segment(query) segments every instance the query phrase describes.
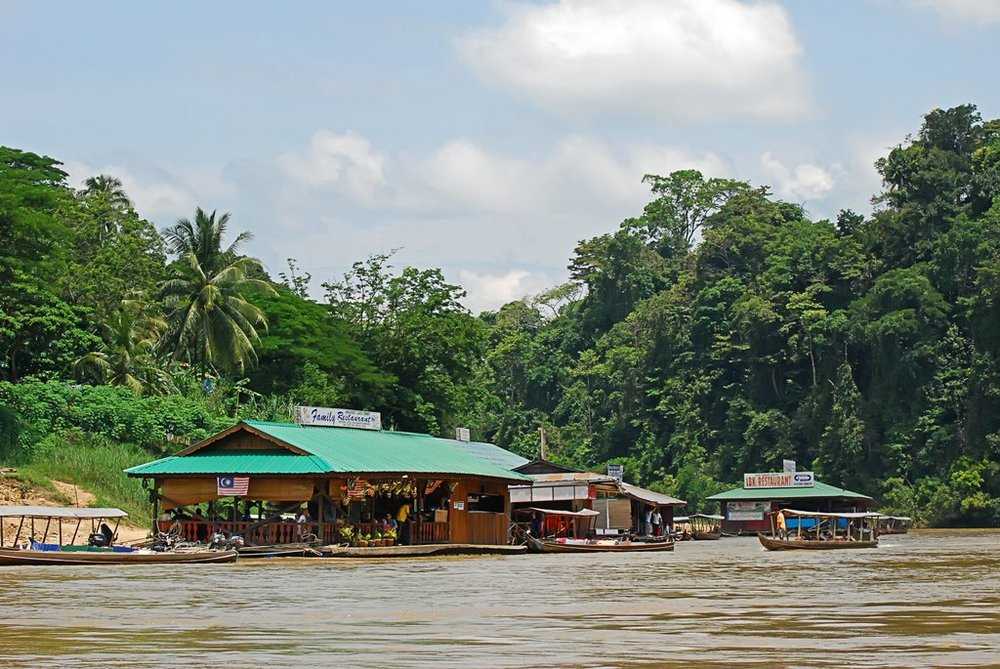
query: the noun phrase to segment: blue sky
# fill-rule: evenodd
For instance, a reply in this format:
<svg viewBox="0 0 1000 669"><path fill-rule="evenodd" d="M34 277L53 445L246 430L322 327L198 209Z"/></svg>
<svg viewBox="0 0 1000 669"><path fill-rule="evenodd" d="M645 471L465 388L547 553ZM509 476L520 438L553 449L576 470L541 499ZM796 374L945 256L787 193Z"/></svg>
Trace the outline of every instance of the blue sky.
<svg viewBox="0 0 1000 669"><path fill-rule="evenodd" d="M641 175L690 167L770 185L780 197L803 204L815 218L833 215L841 206L864 210L879 184L871 162L917 127L929 109L974 101L986 118L1000 116L1000 96L995 69L1000 55L1000 1L959 0L774 2L710 0L506 3L444 2L342 3L114 3L60 6L0 0L0 143L62 159L75 182L98 172L121 177L141 213L162 228L199 206L231 211L235 226L256 234L248 249L277 274L291 256L314 275L315 288L371 253L402 247L395 263L439 267L468 290L471 309L491 308L562 281L569 256L577 241L613 229L647 201Z"/></svg>

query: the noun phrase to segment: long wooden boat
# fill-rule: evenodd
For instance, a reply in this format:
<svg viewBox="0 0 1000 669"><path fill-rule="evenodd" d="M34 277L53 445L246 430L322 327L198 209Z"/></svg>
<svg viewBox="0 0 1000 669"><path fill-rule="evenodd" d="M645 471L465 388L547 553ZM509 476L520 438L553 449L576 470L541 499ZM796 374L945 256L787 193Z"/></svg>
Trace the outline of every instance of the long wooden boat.
<svg viewBox="0 0 1000 669"><path fill-rule="evenodd" d="M722 535L721 531L718 532L693 530L691 533L692 537L696 540L702 541L705 540L718 540Z"/></svg>
<svg viewBox="0 0 1000 669"><path fill-rule="evenodd" d="M255 558L300 557L321 556L323 553L311 544L285 544L283 545L247 546L237 549L240 559Z"/></svg>
<svg viewBox="0 0 1000 669"><path fill-rule="evenodd" d="M176 564L181 563L225 563L235 561L239 554L235 551L206 550L169 552L139 551L127 552L103 551L99 552L85 551L46 551L2 549L0 553L0 565L6 566L21 565L49 566L64 565Z"/></svg>
<svg viewBox="0 0 1000 669"><path fill-rule="evenodd" d="M628 542L598 541L591 543L572 543L549 540L541 540L528 536L528 547L532 552L545 553L587 553L610 552L618 553L631 552L665 552L674 550L674 541Z"/></svg>
<svg viewBox="0 0 1000 669"><path fill-rule="evenodd" d="M527 549L522 545L489 545L467 544L426 544L422 545L398 545L387 547L350 547L331 545L320 548L323 558L400 558L461 555L512 555L523 554Z"/></svg>
<svg viewBox="0 0 1000 669"><path fill-rule="evenodd" d="M812 540L782 539L758 534L758 538L762 546L770 551L805 550L829 550L874 548L878 547L878 540L853 541L844 539L826 540Z"/></svg>

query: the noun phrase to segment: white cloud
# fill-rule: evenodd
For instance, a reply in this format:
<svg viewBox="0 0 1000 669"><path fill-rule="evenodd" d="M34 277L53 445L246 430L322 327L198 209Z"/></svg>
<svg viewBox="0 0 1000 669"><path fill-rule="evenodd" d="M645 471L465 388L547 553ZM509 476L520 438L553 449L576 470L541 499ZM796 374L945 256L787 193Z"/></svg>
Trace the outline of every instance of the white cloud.
<svg viewBox="0 0 1000 669"><path fill-rule="evenodd" d="M591 137L568 136L532 156L503 151L466 139L455 139L416 156L383 151L356 135L357 144L379 158L382 178L374 198L361 191L342 188L338 178L306 187L294 176L290 187L287 166L305 164L313 153L313 144L281 154L274 166L278 179L269 186L267 177L248 179L242 188L265 201L248 203L256 216L265 216L269 227L258 234L258 242L268 247L271 264L280 264L285 257L297 257L316 277L329 276L370 253L403 247L396 262L443 267L449 277L468 287L468 304L472 309L495 308L507 301L535 293L565 278L565 265L577 241L614 229L623 218L640 213L649 196L648 186L640 183L643 175L693 167L715 177L731 173L727 161L715 154L659 145L614 146ZM340 137L336 131L322 130L315 136Z"/></svg>
<svg viewBox="0 0 1000 669"><path fill-rule="evenodd" d="M540 292L552 286L554 282L546 276L532 273L525 270L513 270L499 274L480 273L463 269L457 272L458 281L466 290L469 296L465 305L474 313L489 309L494 309L499 306Z"/></svg>
<svg viewBox="0 0 1000 669"><path fill-rule="evenodd" d="M625 111L688 118L743 116L786 118L802 115L808 107L800 61L802 50L785 9L772 2L745 2L734 0L610 0L600 1L564 0L555 4L509 6L506 22L499 28L468 33L457 42L460 54L485 80L500 83L550 108L578 113L582 111Z"/></svg>
<svg viewBox="0 0 1000 669"><path fill-rule="evenodd" d="M918 4L933 9L946 18L951 20L972 23L989 23L1000 22L1000 1L996 0L918 0Z"/></svg>
<svg viewBox="0 0 1000 669"><path fill-rule="evenodd" d="M126 193L139 213L150 220L167 222L169 219L191 215L198 201L194 190L176 177L159 169L148 169L137 175L136 171L121 165L110 164L99 168L83 162L67 161L64 165L64 169L69 175L69 183L79 189L87 178L102 174L113 176L120 180ZM223 187L218 182L212 186L217 189Z"/></svg>
<svg viewBox="0 0 1000 669"><path fill-rule="evenodd" d="M287 153L278 157L278 163L288 176L310 186L332 186L362 200L370 201L374 199L378 190L384 184L383 157L373 150L367 139L353 132L340 134L327 130L320 130L313 135L306 150L298 153Z"/></svg>
<svg viewBox="0 0 1000 669"><path fill-rule="evenodd" d="M802 163L790 168L769 152L765 152L761 157L761 164L768 176L774 180L774 186L778 195L798 201L818 200L824 198L834 189L836 181L832 171L811 163ZM839 167L834 165L833 170L839 171Z"/></svg>

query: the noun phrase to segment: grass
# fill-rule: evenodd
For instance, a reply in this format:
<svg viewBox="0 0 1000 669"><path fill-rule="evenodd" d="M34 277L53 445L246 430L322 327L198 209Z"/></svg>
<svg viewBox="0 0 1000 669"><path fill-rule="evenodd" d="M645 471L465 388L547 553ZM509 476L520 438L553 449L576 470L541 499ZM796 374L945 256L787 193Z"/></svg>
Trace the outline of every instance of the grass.
<svg viewBox="0 0 1000 669"><path fill-rule="evenodd" d="M134 445L109 442L95 444L80 443L46 450L26 465L19 467L18 472L24 480L42 482L42 486L51 489L51 484L47 482L52 479L75 484L95 495L94 506L120 508L129 514L129 523L135 525L148 525L151 521L151 508L147 491L143 490L140 480L127 478L122 470L150 460L150 455Z"/></svg>

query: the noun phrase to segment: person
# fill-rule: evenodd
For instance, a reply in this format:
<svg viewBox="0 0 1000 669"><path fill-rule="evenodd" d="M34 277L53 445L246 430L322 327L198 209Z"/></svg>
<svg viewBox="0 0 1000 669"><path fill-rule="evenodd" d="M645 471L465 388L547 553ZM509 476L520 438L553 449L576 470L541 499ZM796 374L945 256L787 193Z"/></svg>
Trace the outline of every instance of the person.
<svg viewBox="0 0 1000 669"><path fill-rule="evenodd" d="M396 517L399 529L399 539L401 544L409 545L411 542L409 517L411 509L409 503L404 503L399 510Z"/></svg>
<svg viewBox="0 0 1000 669"><path fill-rule="evenodd" d="M294 521L297 523L297 532L300 539L305 532L305 525L309 520L309 513L308 508L301 508Z"/></svg>
<svg viewBox="0 0 1000 669"><path fill-rule="evenodd" d="M783 510L779 510L776 515L776 519L779 537L784 538L787 536L785 515L784 516Z"/></svg>
<svg viewBox="0 0 1000 669"><path fill-rule="evenodd" d="M657 537L661 536L661 531L662 517L658 508L653 510L651 517L653 528L653 535Z"/></svg>
<svg viewBox="0 0 1000 669"><path fill-rule="evenodd" d="M542 513L537 511L533 513L531 524L531 532L533 537L537 538L541 538L542 534Z"/></svg>
<svg viewBox="0 0 1000 669"><path fill-rule="evenodd" d="M648 535L652 535L652 507L647 507L644 518L644 534Z"/></svg>

